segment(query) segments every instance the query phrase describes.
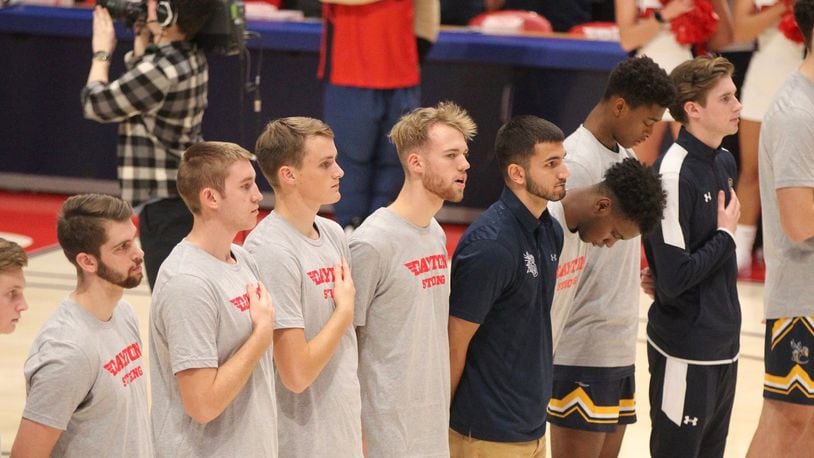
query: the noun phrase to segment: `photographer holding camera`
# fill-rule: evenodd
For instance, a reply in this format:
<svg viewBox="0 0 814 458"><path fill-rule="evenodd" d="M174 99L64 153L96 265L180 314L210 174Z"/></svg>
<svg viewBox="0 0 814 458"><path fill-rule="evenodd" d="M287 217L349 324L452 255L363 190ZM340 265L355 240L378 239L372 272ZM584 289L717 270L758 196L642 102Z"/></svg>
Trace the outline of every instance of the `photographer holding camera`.
<svg viewBox="0 0 814 458"><path fill-rule="evenodd" d="M176 187L176 175L181 156L189 146L202 141L201 124L207 101L208 66L204 53L192 40L207 22L215 8L214 0L98 0L93 13L92 61L87 82L81 93L85 118L101 122L118 122L118 175L123 199L129 201L139 212L139 230L149 284L153 287L160 265L174 247L192 229L193 217L178 194ZM116 80L109 81L110 60L117 42L113 23L114 18L133 26L134 34L133 50L125 55L126 72Z"/></svg>

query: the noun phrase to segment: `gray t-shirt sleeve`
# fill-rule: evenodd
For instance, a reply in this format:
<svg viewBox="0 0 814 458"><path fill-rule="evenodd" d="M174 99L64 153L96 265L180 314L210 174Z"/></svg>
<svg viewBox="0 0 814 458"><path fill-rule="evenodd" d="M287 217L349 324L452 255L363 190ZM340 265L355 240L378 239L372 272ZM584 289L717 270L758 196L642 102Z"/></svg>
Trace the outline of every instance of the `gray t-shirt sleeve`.
<svg viewBox="0 0 814 458"><path fill-rule="evenodd" d="M785 132L805 133L797 135L776 135L777 142L773 149L775 153L772 158L772 165L774 169L775 183L775 189L791 187L814 187L814 156L811 152L811 146L808 140L814 137L814 126L809 123L810 114L794 109L794 113L787 114L783 123Z"/></svg>
<svg viewBox="0 0 814 458"><path fill-rule="evenodd" d="M381 253L369 243L351 239L350 246L350 251L353 264L352 276L356 292L355 299L354 326L365 326L367 319L368 310L376 294L381 279L385 273Z"/></svg>
<svg viewBox="0 0 814 458"><path fill-rule="evenodd" d="M65 430L78 407L87 397L96 378L98 369L94 369L85 353L76 342L56 339L49 339L42 344L40 348L29 357L25 364L24 371L27 384L27 396L26 405L22 416L27 419L56 429Z"/></svg>
<svg viewBox="0 0 814 458"><path fill-rule="evenodd" d="M275 329L304 328L305 324L302 308L303 301L302 296L302 268L294 255L284 250L272 247L266 247L252 253L260 269L261 279L270 293L275 310Z"/></svg>
<svg viewBox="0 0 814 458"><path fill-rule="evenodd" d="M204 280L190 275L179 275L166 285L162 292L162 301L165 305L160 311L165 328L170 358L170 364L173 374L192 368L218 368L218 354L217 343L219 312L218 307L220 300Z"/></svg>

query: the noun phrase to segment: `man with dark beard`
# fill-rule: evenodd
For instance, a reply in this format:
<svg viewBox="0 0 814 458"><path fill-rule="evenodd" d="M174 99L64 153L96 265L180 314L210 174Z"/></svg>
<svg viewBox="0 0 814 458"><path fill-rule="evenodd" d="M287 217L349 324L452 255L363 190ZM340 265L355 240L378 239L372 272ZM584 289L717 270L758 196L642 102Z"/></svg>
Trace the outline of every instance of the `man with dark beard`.
<svg viewBox="0 0 814 458"><path fill-rule="evenodd" d="M153 450L150 432L144 364L136 314L131 306L122 300L123 290L138 286L142 279L143 251L135 244L136 228L131 220L133 212L129 204L119 198L97 194L72 196L64 203L57 225L57 236L65 255L77 269L77 286L43 326L33 344L24 369L27 386L27 401L12 454L22 456L152 456Z"/></svg>
<svg viewBox="0 0 814 458"><path fill-rule="evenodd" d="M495 154L506 185L499 200L483 213L465 232L453 256L451 275L450 315L448 324L451 374L450 455L454 457L473 456L518 456L541 457L545 454L546 409L552 390L552 346L550 310L554 292L558 259L563 243L563 230L547 211L548 202L563 199L568 171L564 163L563 132L552 123L533 116L518 116L498 130L495 148Z"/></svg>
<svg viewBox="0 0 814 458"><path fill-rule="evenodd" d="M449 373L447 321L449 306L449 276L445 233L434 217L445 201L458 202L462 200L469 165L467 142L475 135L476 126L465 110L450 102L443 102L434 107L419 108L404 116L393 126L389 136L397 151L405 176L405 181L395 201L389 207L377 209L352 235L349 241L356 293L355 310L359 352L359 379L362 397L362 422L368 457L411 456L448 456Z"/></svg>

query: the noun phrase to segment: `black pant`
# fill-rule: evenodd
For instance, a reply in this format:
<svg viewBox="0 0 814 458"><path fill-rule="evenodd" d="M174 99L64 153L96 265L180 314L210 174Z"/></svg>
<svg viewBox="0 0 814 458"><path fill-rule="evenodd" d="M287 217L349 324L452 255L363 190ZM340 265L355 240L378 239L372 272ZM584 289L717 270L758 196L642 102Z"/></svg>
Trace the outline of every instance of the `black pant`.
<svg viewBox="0 0 814 458"><path fill-rule="evenodd" d="M176 245L186 236L190 233L193 225L193 216L179 196L160 200L146 205L142 210L139 216L139 228L141 245L144 252L144 262L150 288L153 289L161 265Z"/></svg>
<svg viewBox="0 0 814 458"><path fill-rule="evenodd" d="M650 376L650 415L652 426L650 441L651 455L656 458L669 457L683 458L702 457L723 457L734 399L737 374L737 362L717 365L702 365L688 364L686 370L686 388L682 393L674 386L670 393L665 393L665 370L667 363L667 358L648 344L648 356ZM677 425L662 409L662 401L665 395L683 397L684 401ZM668 384L676 381L674 377Z"/></svg>

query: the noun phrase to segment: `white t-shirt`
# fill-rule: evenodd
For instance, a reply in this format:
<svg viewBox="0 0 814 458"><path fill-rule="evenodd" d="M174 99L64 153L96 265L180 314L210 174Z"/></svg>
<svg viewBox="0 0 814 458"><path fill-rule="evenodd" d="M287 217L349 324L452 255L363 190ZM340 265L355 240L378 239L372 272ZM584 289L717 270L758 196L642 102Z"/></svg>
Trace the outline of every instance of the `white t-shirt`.
<svg viewBox="0 0 814 458"><path fill-rule="evenodd" d="M552 335L552 347L556 355L558 341L566 324L566 320L570 314L581 276L585 267L588 245L580 240L578 232L571 232L568 228L565 217L562 201L550 201L547 206L551 216L559 222L563 229L564 237L563 248L559 257L556 286L551 309Z"/></svg>
<svg viewBox="0 0 814 458"><path fill-rule="evenodd" d="M632 239L618 242L611 248L588 247L585 266L574 298L572 307L557 345L554 361L557 365L605 367L628 366L634 364L638 320L641 244L638 236ZM619 147L617 152L606 149L585 126L581 126L563 142L567 152L566 161L570 174L567 183L567 189L591 186L603 180L605 171L613 165L635 155L631 150Z"/></svg>

